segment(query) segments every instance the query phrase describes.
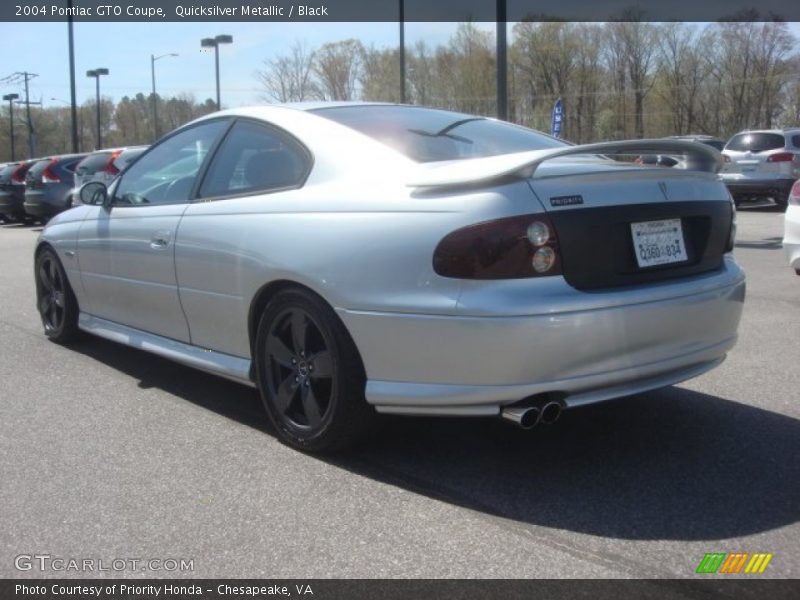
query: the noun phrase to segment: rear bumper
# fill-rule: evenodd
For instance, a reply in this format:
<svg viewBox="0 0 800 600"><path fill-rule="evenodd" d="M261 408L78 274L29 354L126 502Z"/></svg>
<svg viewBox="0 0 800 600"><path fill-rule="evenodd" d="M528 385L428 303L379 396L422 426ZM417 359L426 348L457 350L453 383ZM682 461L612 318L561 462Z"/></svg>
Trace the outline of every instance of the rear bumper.
<svg viewBox="0 0 800 600"><path fill-rule="evenodd" d="M737 174L723 174L721 178L733 196L750 196L771 197L782 202L787 198L795 180L790 178L765 178L753 179L740 176Z"/></svg>
<svg viewBox="0 0 800 600"><path fill-rule="evenodd" d="M50 218L69 208L69 198L59 198L54 196L46 191L25 191L24 210L28 215L38 218Z"/></svg>
<svg viewBox="0 0 800 600"><path fill-rule="evenodd" d="M656 285L643 289L610 292L603 307L603 292L582 293L574 290L560 307L557 303L534 314L515 316L446 316L337 310L361 350L368 376L366 399L381 412L412 414L470 415L497 415L501 407L538 393L557 393L570 408L669 385L695 376L718 365L734 345L745 293L744 273L727 257L722 270L675 286ZM629 303L618 303L627 295Z"/></svg>
<svg viewBox="0 0 800 600"><path fill-rule="evenodd" d="M800 271L800 206L791 205L787 209L785 216L783 247L787 255L791 267Z"/></svg>
<svg viewBox="0 0 800 600"><path fill-rule="evenodd" d="M18 219L25 218L25 213L22 195L17 195L12 192L0 191L0 214L4 214Z"/></svg>

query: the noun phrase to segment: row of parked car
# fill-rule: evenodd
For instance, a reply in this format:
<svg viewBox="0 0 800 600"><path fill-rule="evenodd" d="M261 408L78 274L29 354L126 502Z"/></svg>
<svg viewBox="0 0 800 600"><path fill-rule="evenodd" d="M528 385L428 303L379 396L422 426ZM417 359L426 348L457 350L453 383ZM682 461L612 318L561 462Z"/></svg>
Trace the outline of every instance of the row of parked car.
<svg viewBox="0 0 800 600"><path fill-rule="evenodd" d="M670 139L684 139L709 145L722 152L725 161L719 176L729 189L737 204L743 201L764 198L772 198L776 205L786 209L793 183L800 178L800 128L745 131L738 133L725 142L718 138L703 135L689 136L674 136ZM652 164L674 168L691 168L684 157L667 155L645 155L636 160L642 164Z"/></svg>
<svg viewBox="0 0 800 600"><path fill-rule="evenodd" d="M75 190L89 181L101 181L107 184L131 162L146 150L147 146L132 147L105 149L86 154L68 154L32 159L0 165L0 216L3 220L30 223L37 221L45 223L55 215L73 206Z"/></svg>

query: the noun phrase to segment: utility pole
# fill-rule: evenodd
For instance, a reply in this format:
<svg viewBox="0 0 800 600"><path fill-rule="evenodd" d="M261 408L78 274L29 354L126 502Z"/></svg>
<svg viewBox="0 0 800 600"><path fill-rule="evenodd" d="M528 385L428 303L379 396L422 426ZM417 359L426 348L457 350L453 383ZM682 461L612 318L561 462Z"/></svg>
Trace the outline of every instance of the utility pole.
<svg viewBox="0 0 800 600"><path fill-rule="evenodd" d="M35 155L35 134L30 109L31 104L41 104L41 102L31 102L29 94L29 81L38 76L38 74L26 72L16 72L4 78L0 79L0 83L9 85L16 84L24 81L25 97L24 103L26 107L26 117L28 129L28 158L33 158Z"/></svg>

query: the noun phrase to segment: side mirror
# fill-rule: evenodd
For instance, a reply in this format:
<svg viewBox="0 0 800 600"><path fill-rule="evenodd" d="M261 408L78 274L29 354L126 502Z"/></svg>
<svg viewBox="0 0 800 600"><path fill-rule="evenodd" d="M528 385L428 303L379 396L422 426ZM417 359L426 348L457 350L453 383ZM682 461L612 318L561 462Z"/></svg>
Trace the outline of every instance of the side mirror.
<svg viewBox="0 0 800 600"><path fill-rule="evenodd" d="M88 205L106 205L108 198L108 191L106 186L104 183L97 181L93 181L85 184L79 189L78 196L81 203Z"/></svg>

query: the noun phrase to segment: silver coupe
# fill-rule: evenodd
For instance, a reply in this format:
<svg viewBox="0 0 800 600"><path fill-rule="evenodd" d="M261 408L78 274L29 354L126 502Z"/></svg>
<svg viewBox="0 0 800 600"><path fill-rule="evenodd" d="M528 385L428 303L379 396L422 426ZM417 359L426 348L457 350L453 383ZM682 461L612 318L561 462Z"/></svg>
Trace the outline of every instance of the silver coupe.
<svg viewBox="0 0 800 600"><path fill-rule="evenodd" d="M729 192L717 178L722 156L713 148L684 140L640 140L575 146L526 128L493 119L427 108L387 104L321 103L232 109L199 119L162 138L107 186L95 181L80 188L81 204L54 218L42 232L34 254L37 301L47 337L65 343L84 331L256 387L281 440L308 451L325 451L351 444L371 429L376 414L467 416L502 416L526 428L555 421L563 410L674 384L718 366L735 343L745 294L745 277L732 255L736 217ZM646 153L684 155L692 170L667 169L611 159L612 155Z"/></svg>

